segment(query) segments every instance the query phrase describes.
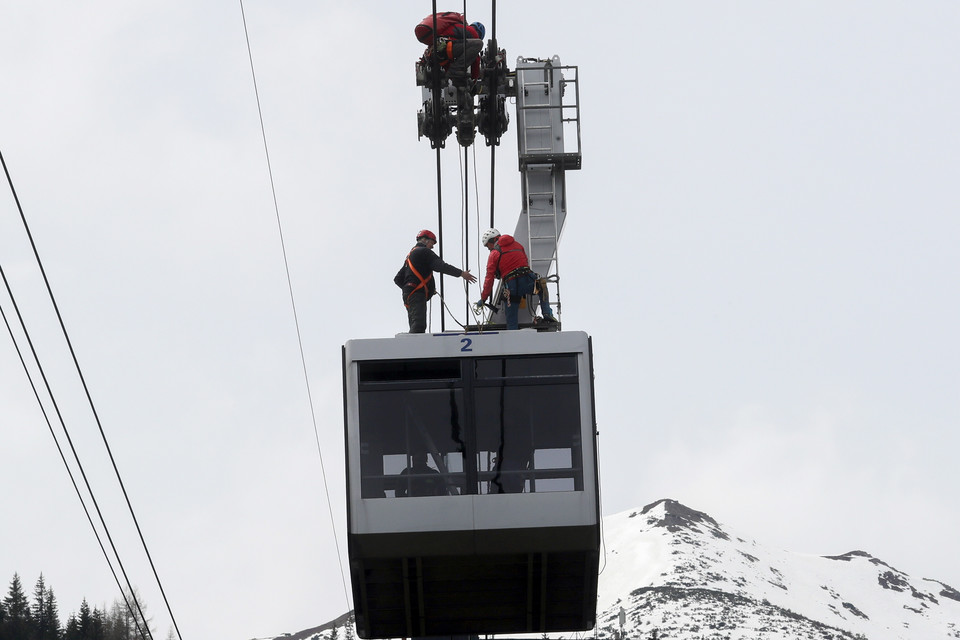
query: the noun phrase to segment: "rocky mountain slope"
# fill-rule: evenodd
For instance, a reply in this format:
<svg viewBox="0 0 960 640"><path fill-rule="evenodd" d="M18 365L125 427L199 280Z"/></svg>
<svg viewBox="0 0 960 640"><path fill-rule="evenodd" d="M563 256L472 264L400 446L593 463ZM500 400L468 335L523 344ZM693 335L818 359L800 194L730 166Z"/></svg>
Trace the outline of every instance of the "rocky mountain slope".
<svg viewBox="0 0 960 640"><path fill-rule="evenodd" d="M770 548L722 525L708 515L669 499L604 518L604 559L599 580L597 629L590 634L565 634L569 637L617 639L728 640L960 640L960 591L933 579L912 577L864 551L852 551L835 557L808 556ZM294 635L297 640L348 640L354 636L348 621L343 618Z"/></svg>
<svg viewBox="0 0 960 640"><path fill-rule="evenodd" d="M710 516L671 500L662 500L637 510L620 513L604 519L607 565L601 575L598 608L598 635L612 638L620 629L620 609L624 611L626 638L659 637L680 639L721 638L730 640L800 638L892 640L936 640L960 637L960 591L935 580L914 578L861 550L831 557L808 556L772 549L722 526Z"/></svg>

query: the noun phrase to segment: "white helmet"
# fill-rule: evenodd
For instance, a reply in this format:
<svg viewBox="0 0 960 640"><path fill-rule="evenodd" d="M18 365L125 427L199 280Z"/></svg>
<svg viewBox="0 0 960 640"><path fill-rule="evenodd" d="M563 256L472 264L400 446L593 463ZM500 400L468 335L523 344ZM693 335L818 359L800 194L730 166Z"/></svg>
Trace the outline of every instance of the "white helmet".
<svg viewBox="0 0 960 640"><path fill-rule="evenodd" d="M498 237L502 234L495 228L490 228L482 234L481 238L481 242L485 247L489 241Z"/></svg>

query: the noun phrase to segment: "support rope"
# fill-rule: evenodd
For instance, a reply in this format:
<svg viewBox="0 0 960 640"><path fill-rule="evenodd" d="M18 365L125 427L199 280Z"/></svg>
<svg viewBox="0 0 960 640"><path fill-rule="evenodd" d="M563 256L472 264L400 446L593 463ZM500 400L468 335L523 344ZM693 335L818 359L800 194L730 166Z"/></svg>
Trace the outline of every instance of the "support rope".
<svg viewBox="0 0 960 640"><path fill-rule="evenodd" d="M351 608L349 592L347 588L344 570L325 470L313 397L310 385L297 310L282 226L264 122L246 19L242 0L239 0L240 7L256 101L267 167L271 189L288 290L298 344L304 380L317 447L329 517L332 528L343 589L347 607Z"/></svg>

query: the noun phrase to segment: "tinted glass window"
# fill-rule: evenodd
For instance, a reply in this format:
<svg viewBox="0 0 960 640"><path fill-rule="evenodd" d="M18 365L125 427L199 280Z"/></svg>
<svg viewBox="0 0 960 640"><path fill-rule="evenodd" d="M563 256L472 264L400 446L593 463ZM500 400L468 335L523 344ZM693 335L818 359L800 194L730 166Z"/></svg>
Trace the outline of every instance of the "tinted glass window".
<svg viewBox="0 0 960 640"><path fill-rule="evenodd" d="M402 361L398 360L388 361L371 361L358 363L358 377L360 382L388 382L410 380L457 379L461 377L460 361L456 359L426 359Z"/></svg>
<svg viewBox="0 0 960 640"><path fill-rule="evenodd" d="M525 357L359 362L360 390L359 394L361 494L363 498L558 491L578 491L583 489L582 449L580 440L581 418L576 354Z"/></svg>
<svg viewBox="0 0 960 640"><path fill-rule="evenodd" d="M576 384L544 384L546 385L485 387L476 389L475 418L478 478L477 493L508 493L582 490L582 462L579 397Z"/></svg>
<svg viewBox="0 0 960 640"><path fill-rule="evenodd" d="M475 360L475 369L477 378L492 378L511 377L577 375L577 364L576 355L544 356L529 356L509 358L479 359Z"/></svg>
<svg viewBox="0 0 960 640"><path fill-rule="evenodd" d="M366 391L360 393L360 441L361 493L363 498L391 497L431 491L422 487L432 487L436 494L458 494L464 492L463 453L466 447L465 442L462 389L446 389ZM437 478L427 477L435 473Z"/></svg>

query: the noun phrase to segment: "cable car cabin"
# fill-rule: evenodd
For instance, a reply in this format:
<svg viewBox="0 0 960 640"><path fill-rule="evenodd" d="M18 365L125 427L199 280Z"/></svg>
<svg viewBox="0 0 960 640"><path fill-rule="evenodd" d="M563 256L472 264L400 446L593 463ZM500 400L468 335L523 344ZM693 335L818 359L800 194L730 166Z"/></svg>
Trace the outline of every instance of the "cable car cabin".
<svg viewBox="0 0 960 640"><path fill-rule="evenodd" d="M357 634L363 638L381 638L590 630L595 623L599 549L599 510L593 399L591 338L582 332L511 331L476 334L401 335L391 339L348 340L343 350L348 503L348 540Z"/></svg>

